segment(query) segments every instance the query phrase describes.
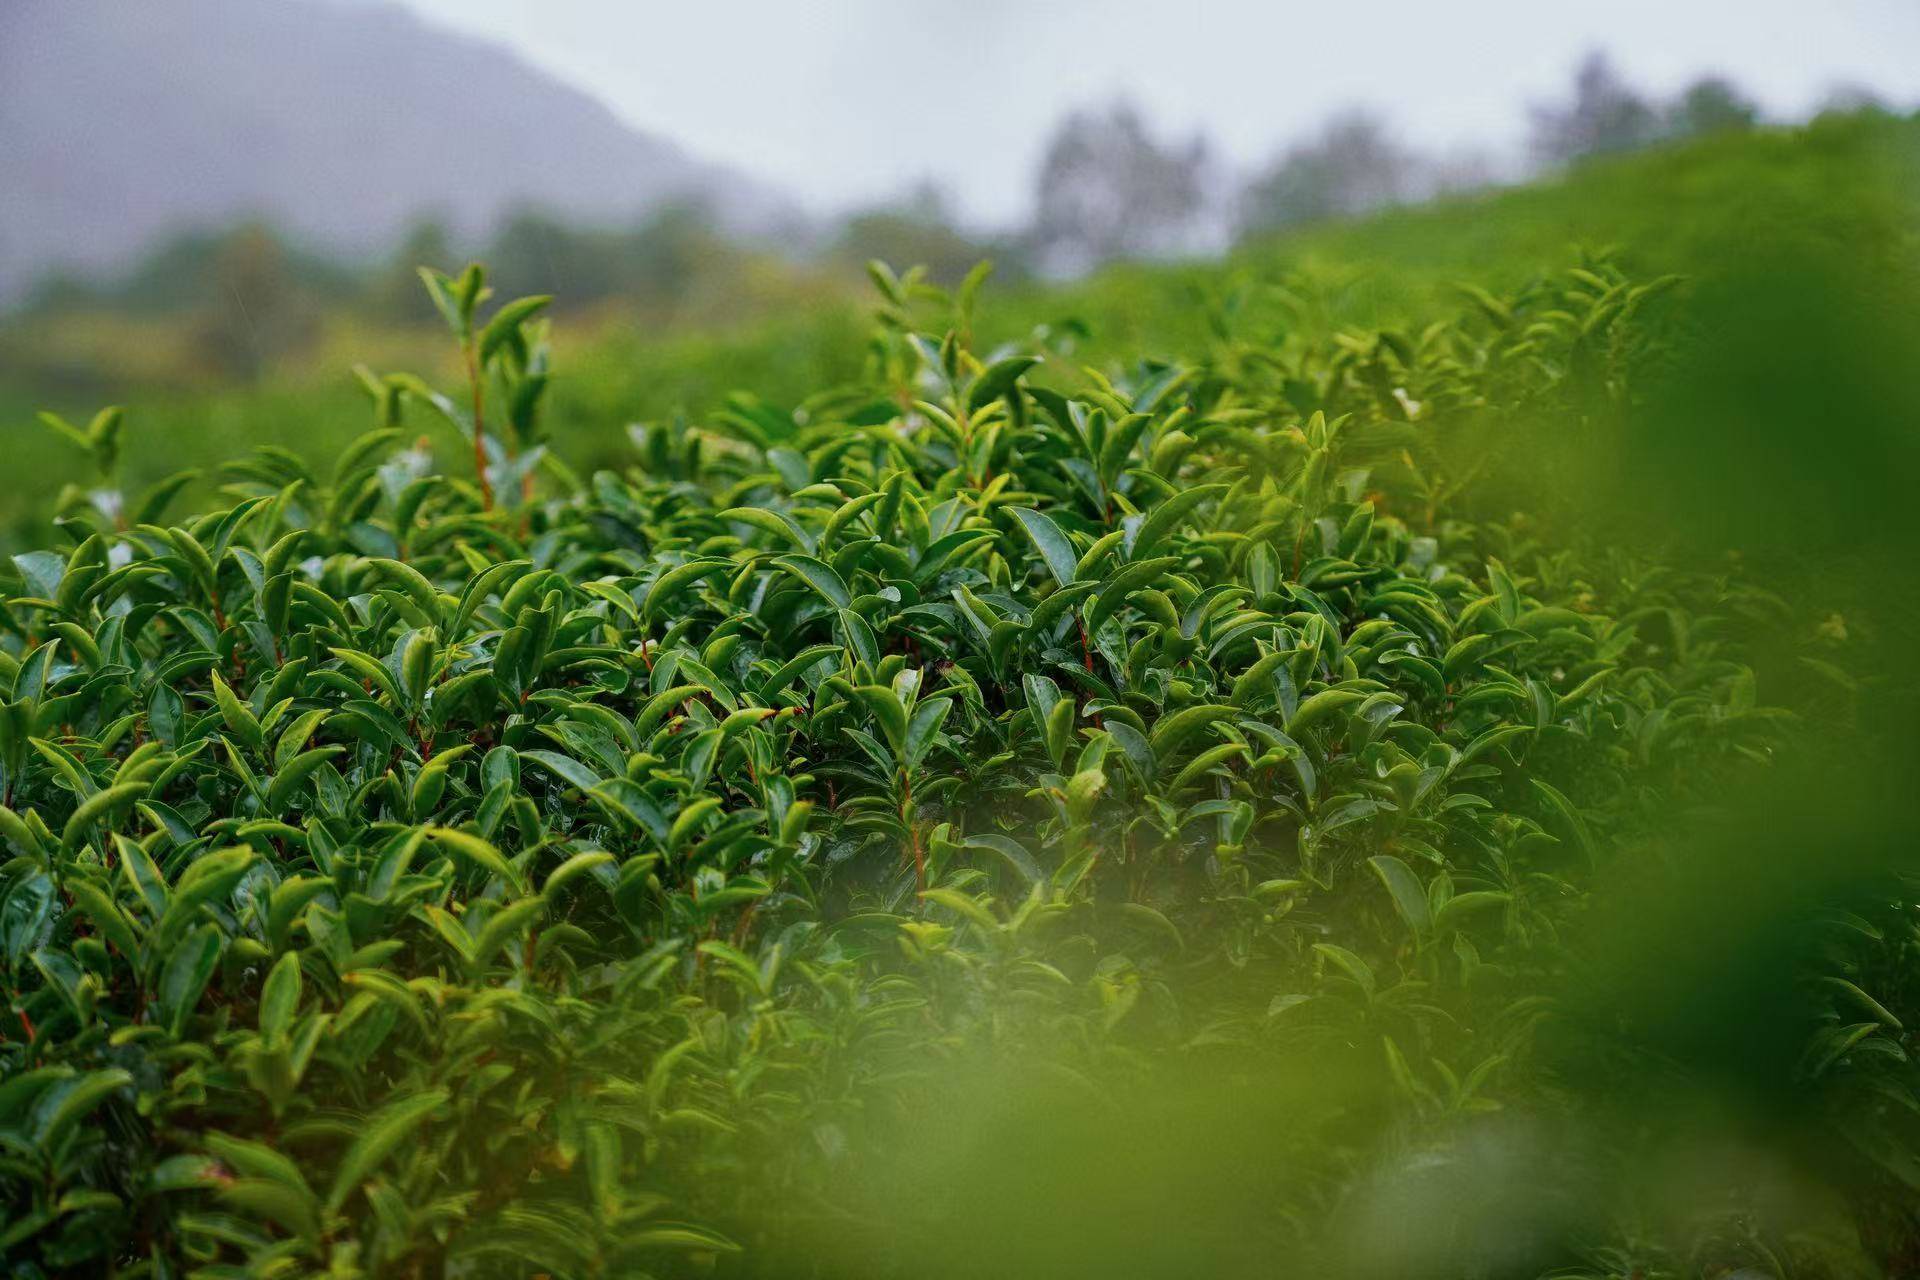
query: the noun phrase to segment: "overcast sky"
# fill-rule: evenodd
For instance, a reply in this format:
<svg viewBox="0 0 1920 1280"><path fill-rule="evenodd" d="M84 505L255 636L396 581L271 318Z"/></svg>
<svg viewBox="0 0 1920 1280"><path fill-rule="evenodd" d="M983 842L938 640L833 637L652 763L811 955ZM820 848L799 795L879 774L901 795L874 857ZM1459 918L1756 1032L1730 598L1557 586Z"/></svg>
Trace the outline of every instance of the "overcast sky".
<svg viewBox="0 0 1920 1280"><path fill-rule="evenodd" d="M1032 175L1050 126L1069 108L1128 95L1165 134L1203 130L1230 164L1251 166L1337 108L1361 103L1381 108L1406 140L1434 150L1466 145L1515 150L1523 137L1527 104L1561 93L1582 50L1603 45L1630 79L1655 92L1669 91L1703 70L1731 74L1776 114L1803 111L1838 83L1867 84L1899 103L1920 102L1920 0L1180 0L468 0L402 0L425 17L509 44L533 62L598 95L624 119L778 185L818 212L891 197L926 176L950 188L964 214L983 223L1016 219L1028 205Z"/></svg>

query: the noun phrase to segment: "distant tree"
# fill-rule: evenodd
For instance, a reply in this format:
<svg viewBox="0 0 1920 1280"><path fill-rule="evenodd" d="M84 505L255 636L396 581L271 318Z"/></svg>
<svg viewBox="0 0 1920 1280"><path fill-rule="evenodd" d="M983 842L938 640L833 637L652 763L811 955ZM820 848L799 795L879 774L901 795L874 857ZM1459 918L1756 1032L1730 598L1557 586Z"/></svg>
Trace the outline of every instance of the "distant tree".
<svg viewBox="0 0 1920 1280"><path fill-rule="evenodd" d="M1892 111L1889 103L1880 93L1871 87L1857 82L1843 82L1832 86L1823 94L1817 109L1816 115L1888 114Z"/></svg>
<svg viewBox="0 0 1920 1280"><path fill-rule="evenodd" d="M716 210L697 199L684 199L663 204L621 240L627 270L621 274L627 292L643 303L673 308L698 284L711 293L732 287L745 267L746 253L720 231Z"/></svg>
<svg viewBox="0 0 1920 1280"><path fill-rule="evenodd" d="M1589 53L1576 71L1571 100L1561 105L1536 106L1532 110L1532 141L1535 154L1544 162L1557 166L1589 156L1639 148L1659 139L1663 126L1658 110L1622 80L1603 51Z"/></svg>
<svg viewBox="0 0 1920 1280"><path fill-rule="evenodd" d="M435 318L433 306L420 281L417 269L423 266L445 271L456 271L461 264L446 224L435 217L413 223L384 264L375 270L367 286L368 305L375 314L387 319L406 322L425 322Z"/></svg>
<svg viewBox="0 0 1920 1280"><path fill-rule="evenodd" d="M968 233L959 226L947 193L931 181L917 185L904 200L857 211L846 218L833 239L829 254L843 263L858 264L876 258L897 266L924 265L935 282L953 286L982 258L994 258L1001 281L1020 274L1021 265L1011 246L991 243Z"/></svg>
<svg viewBox="0 0 1920 1280"><path fill-rule="evenodd" d="M1074 271L1116 258L1157 256L1182 249L1197 230L1206 204L1207 146L1198 136L1184 145L1163 145L1150 134L1136 109L1123 101L1101 112L1078 111L1065 118L1047 146L1038 176L1035 212L1030 234L1039 262L1050 271Z"/></svg>
<svg viewBox="0 0 1920 1280"><path fill-rule="evenodd" d="M1683 137L1749 129L1758 121L1759 105L1730 80L1720 76L1707 76L1696 80L1683 91L1668 109L1668 133Z"/></svg>
<svg viewBox="0 0 1920 1280"><path fill-rule="evenodd" d="M310 303L337 302L355 295L361 279L349 266L288 245L272 227L256 222L223 229L196 229L162 241L124 273L106 278L75 273L54 277L30 294L30 306L43 312L101 307L144 316L181 315L235 305L232 278L237 263L268 264L288 297L297 294ZM241 273L250 278L258 272Z"/></svg>
<svg viewBox="0 0 1920 1280"><path fill-rule="evenodd" d="M164 315L220 304L217 269L222 260L233 261L238 242L252 241L251 252L259 254L272 233L260 225L229 229L191 229L159 243L120 278L94 282L95 301L135 314ZM274 257L284 259L284 247L274 241Z"/></svg>
<svg viewBox="0 0 1920 1280"><path fill-rule="evenodd" d="M495 289L503 296L550 294L575 306L596 299L620 287L623 264L618 246L606 235L597 236L538 209L521 207L509 216L496 231L482 253Z"/></svg>
<svg viewBox="0 0 1920 1280"><path fill-rule="evenodd" d="M221 237L205 273L210 288L193 331L195 349L214 373L227 378L250 381L260 378L277 359L311 342L319 329L319 309L312 294L302 286L297 261L269 228L256 224L241 227Z"/></svg>
<svg viewBox="0 0 1920 1280"><path fill-rule="evenodd" d="M523 208L507 219L482 250L495 289L504 296L551 294L563 309L612 300L646 311L654 318L677 311L691 294L722 295L737 286L747 254L717 229L713 211L700 202L688 201L664 204L628 228L598 228L571 223L542 210Z"/></svg>
<svg viewBox="0 0 1920 1280"><path fill-rule="evenodd" d="M1370 113L1355 110L1338 115L1328 121L1316 137L1288 149L1242 191L1238 204L1238 230L1244 235L1287 226L1361 214L1412 198L1421 179L1419 158L1394 140L1382 122Z"/></svg>

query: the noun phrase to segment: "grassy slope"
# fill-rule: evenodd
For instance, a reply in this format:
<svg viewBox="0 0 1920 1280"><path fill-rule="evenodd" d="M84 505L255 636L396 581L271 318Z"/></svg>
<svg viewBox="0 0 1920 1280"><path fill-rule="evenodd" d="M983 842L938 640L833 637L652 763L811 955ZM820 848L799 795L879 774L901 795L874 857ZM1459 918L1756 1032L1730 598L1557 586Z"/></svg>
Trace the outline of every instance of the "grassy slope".
<svg viewBox="0 0 1920 1280"><path fill-rule="evenodd" d="M1371 218L1286 234L1242 248L1223 263L1115 268L1074 287L1024 299L1025 308L1055 315L1076 312L1095 321L1098 353L1194 348L1205 340L1205 312L1192 304L1229 286L1284 280L1297 287L1309 318L1334 327L1396 325L1455 305L1454 285L1469 282L1494 290L1514 288L1588 250L1613 250L1636 275L1712 272L1745 249L1784 241L1842 247L1855 254L1912 230L1911 210L1920 190L1920 123L1841 118L1801 128L1705 139L1681 146L1590 163L1559 179L1388 212Z"/></svg>
<svg viewBox="0 0 1920 1280"><path fill-rule="evenodd" d="M1848 247L1851 252L1907 232L1913 158L1920 153L1920 128L1908 122L1835 120L1804 129L1719 138L1587 166L1562 179L1299 232L1242 249L1222 262L1117 267L1073 285L1027 288L997 300L990 314L1001 337L1074 316L1091 331L1074 356L1099 365L1151 352L1204 349L1223 296L1241 299L1240 323L1267 337L1288 326L1363 327L1431 318L1455 305L1451 287L1465 281L1503 289L1571 260L1581 247L1619 246L1635 273L1707 271L1746 245L1785 237ZM723 334L658 341L627 330L563 340L554 434L562 454L583 470L620 463L626 422L709 410L732 388L748 388L774 401L788 401L844 377L862 358L858 308L821 303L808 311ZM131 386L126 488L133 492L182 467L209 467L261 443L276 443L320 459L366 425L364 402L342 367L317 380L213 392L156 394ZM47 403L76 416L94 408L58 391L12 386L0 375L0 433L13 474L0 496L0 543L32 540L32 522L61 484L89 480L79 457L32 422L33 411ZM328 343L329 351L352 350L352 336ZM392 351L392 342L368 340L367 350ZM450 379L451 362L426 374Z"/></svg>

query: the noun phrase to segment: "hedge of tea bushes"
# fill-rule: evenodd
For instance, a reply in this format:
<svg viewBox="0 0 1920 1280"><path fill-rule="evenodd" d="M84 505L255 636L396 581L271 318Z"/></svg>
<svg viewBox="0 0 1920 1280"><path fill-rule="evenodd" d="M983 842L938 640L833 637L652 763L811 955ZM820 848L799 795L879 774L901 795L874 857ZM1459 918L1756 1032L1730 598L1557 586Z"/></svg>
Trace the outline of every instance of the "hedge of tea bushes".
<svg viewBox="0 0 1920 1280"><path fill-rule="evenodd" d="M480 271L428 280L473 376L458 390L363 371L376 426L333 459L266 450L230 466L213 510L168 514L178 485L69 508L60 546L17 556L0 623L0 984L0 1251L9 1275L397 1276L980 1273L1033 1263L950 1182L1011 1168L900 1164L902 1124L980 1105L953 1081L1136 1098L1194 1071L1244 1100L1286 1081L1298 1105L1271 1138L1275 1199L1192 1246L1219 1271L1257 1271L1366 1201L1383 1151L1438 1151L1491 1115L1568 1104L1541 1040L1597 873L1622 846L1766 764L1792 721L1761 698L1742 636L1781 622L1779 601L1723 572L1664 565L1512 512L1482 483L1554 424L1601 422L1660 348L1651 312L1669 287L1591 263L1418 332L1222 342L1183 361L1078 370L1038 344L972 349L976 276L954 297L883 269L867 378L788 407L741 396L705 419L632 428L632 466L581 478L545 450L539 424L551 379L538 298L491 309ZM1827 956L1805 1077L1911 1101L1898 1018L1869 978L1901 942L1867 921ZM1598 1276L1691 1246L1581 1228L1530 1262ZM1708 1263L1828 1266L1753 1230L1717 1235ZM1875 1128L1861 1204L1912 1178L1912 1150ZM63 430L111 474L119 415ZM1421 1265L1486 1269L1472 1248Z"/></svg>

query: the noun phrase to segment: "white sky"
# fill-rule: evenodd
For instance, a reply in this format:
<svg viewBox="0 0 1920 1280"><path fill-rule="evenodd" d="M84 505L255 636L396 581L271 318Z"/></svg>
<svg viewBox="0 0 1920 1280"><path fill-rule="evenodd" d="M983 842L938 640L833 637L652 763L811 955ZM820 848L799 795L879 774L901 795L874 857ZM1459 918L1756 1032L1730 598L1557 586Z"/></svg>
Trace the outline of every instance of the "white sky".
<svg viewBox="0 0 1920 1280"><path fill-rule="evenodd" d="M1163 135L1204 130L1229 164L1251 166L1343 105L1378 107L1408 141L1437 151L1464 144L1513 149L1523 137L1527 103L1560 96L1582 51L1604 45L1627 78L1650 92L1668 92L1703 70L1730 74L1775 113L1801 112L1839 82L1869 85L1898 104L1920 102L1920 0L1097 0L401 0L431 20L507 43L531 61L596 94L627 121L779 186L819 213L894 196L924 176L947 186L965 215L982 222L1012 221L1028 207L1032 174L1050 127L1066 110L1128 94Z"/></svg>

